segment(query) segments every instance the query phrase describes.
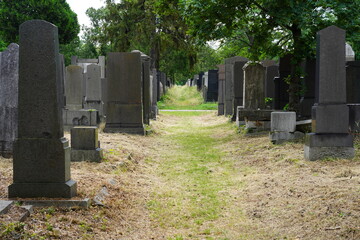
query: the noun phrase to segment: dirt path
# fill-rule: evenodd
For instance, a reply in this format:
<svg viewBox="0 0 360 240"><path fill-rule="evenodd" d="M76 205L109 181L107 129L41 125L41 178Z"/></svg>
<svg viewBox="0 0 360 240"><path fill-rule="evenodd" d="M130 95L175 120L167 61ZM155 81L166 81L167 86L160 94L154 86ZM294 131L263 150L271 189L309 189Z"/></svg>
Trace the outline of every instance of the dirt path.
<svg viewBox="0 0 360 240"><path fill-rule="evenodd" d="M1 239L13 239L14 234L20 234L25 239L170 239L174 240L189 239L350 239L360 239L360 200L359 196L360 184L360 168L359 155L352 161L345 160L309 162L303 160L302 142L275 146L270 143L266 135L249 137L238 133L233 125L224 117L217 117L214 112L185 112L162 112L157 121L152 124L154 133L147 137L100 133L101 146L105 149L105 161L99 164L93 163L72 163L72 178L78 181L79 198L89 197L93 198L102 187L106 187L110 195L103 201L104 206L92 206L89 210L77 209L38 209L23 225L5 224L0 229ZM7 194L6 188L11 182L11 160L0 159L0 197L5 198Z"/></svg>

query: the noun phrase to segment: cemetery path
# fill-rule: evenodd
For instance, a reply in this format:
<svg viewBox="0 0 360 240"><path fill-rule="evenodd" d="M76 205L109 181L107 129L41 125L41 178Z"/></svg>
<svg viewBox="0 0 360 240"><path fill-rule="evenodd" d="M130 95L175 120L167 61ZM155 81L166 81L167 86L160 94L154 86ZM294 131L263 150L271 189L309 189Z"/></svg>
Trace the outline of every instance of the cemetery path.
<svg viewBox="0 0 360 240"><path fill-rule="evenodd" d="M246 136L238 133L233 123L229 122L227 118L216 116L214 112L165 112L161 112L158 120L152 122L153 134L145 137L120 134L111 134L101 133L99 137L105 152L105 160L101 163L72 163L72 178L78 182L78 198L95 197L104 186L110 194L102 200L103 206L94 205L88 209L57 209L51 208L37 209L23 225L0 224L0 239L13 239L14 234L19 234L25 239L122 239L165 239L170 240L195 239L360 239L360 218L359 203L360 163L358 154L353 161L346 160L311 162L303 160L303 143L290 143L282 145L271 145L267 135ZM12 173L12 160L0 158L0 198L7 198L7 186L11 183Z"/></svg>

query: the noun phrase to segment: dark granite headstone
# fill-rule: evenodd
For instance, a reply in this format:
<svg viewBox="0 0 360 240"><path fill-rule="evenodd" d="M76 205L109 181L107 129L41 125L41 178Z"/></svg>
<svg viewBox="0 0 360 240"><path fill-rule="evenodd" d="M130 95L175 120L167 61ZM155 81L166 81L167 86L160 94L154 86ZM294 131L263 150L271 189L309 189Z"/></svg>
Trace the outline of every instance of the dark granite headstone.
<svg viewBox="0 0 360 240"><path fill-rule="evenodd" d="M19 78L18 126L18 137L15 143L14 149L13 172L13 184L9 186L9 197L16 197L29 198L33 197L70 198L76 195L78 185L70 177L70 149L68 140L63 136L61 103L63 96L61 87L59 54L58 31L57 26L42 20L31 20L20 25Z"/></svg>
<svg viewBox="0 0 360 240"><path fill-rule="evenodd" d="M233 110L232 119L230 120L235 121L236 119L237 107L239 106L243 106L244 86L244 73L243 68L247 61L248 60L244 60L242 61L237 61L233 63L232 82L233 80L233 104L232 104L234 108Z"/></svg>
<svg viewBox="0 0 360 240"><path fill-rule="evenodd" d="M106 124L104 132L120 132L144 135L143 115L142 92L142 85L141 76L142 70L141 57L140 53L127 53L113 52L108 54L107 79L107 113Z"/></svg>
<svg viewBox="0 0 360 240"><path fill-rule="evenodd" d="M209 70L208 73L207 90L207 96L206 101L209 102L213 102L217 101L218 97L218 70Z"/></svg>
<svg viewBox="0 0 360 240"><path fill-rule="evenodd" d="M346 62L346 77L347 99L347 103L360 103L360 61L348 61L350 62Z"/></svg>
<svg viewBox="0 0 360 240"><path fill-rule="evenodd" d="M233 57L225 59L225 100L224 113L226 116L231 115L231 117L234 113L234 108L233 104L234 96L234 90L233 83L234 85L233 74L233 66L235 62L239 61L246 62L247 60L248 59L242 57L236 56L237 57Z"/></svg>
<svg viewBox="0 0 360 240"><path fill-rule="evenodd" d="M300 101L300 106L299 115L303 118L310 118L311 116L311 109L315 102L315 92L316 64L316 60L314 59L307 59L305 63L305 77L304 75L303 83L304 93Z"/></svg>
<svg viewBox="0 0 360 240"><path fill-rule="evenodd" d="M18 72L19 64L19 47L16 43L11 43L5 51L0 53L0 156L7 157L11 157L13 150L13 144L16 138L17 134L17 124L18 120L17 116L18 102L18 80L19 76Z"/></svg>
<svg viewBox="0 0 360 240"><path fill-rule="evenodd" d="M221 64L223 65L217 65L218 69L218 115L224 115L224 110L225 92L225 65Z"/></svg>
<svg viewBox="0 0 360 240"><path fill-rule="evenodd" d="M317 99L312 111L312 120L313 118L312 133L306 134L305 149L305 158L309 160L315 160L328 157L343 158L350 158L354 157L353 141L352 136L348 133L349 117L349 109L346 103L346 88L345 55L345 31L335 26L331 26L322 30L317 33L317 58L316 95Z"/></svg>
<svg viewBox="0 0 360 240"><path fill-rule="evenodd" d="M293 55L289 54L282 57L280 58L279 65L279 77L275 77L274 80L274 88L275 86L274 95L274 108L278 110L281 110L288 104L289 100L289 95L288 91L289 89L289 85L286 81L287 79L291 74L291 62L292 56Z"/></svg>
<svg viewBox="0 0 360 240"><path fill-rule="evenodd" d="M158 97L158 75L157 77L158 71L155 69L153 69L152 72L152 76L151 80L152 82L151 87L152 85L151 105L151 119L157 120L156 119L156 117L158 113L157 99Z"/></svg>
<svg viewBox="0 0 360 240"><path fill-rule="evenodd" d="M266 67L266 71L265 90L265 97L270 98L269 101L268 105L270 105L270 109L274 109L275 88L274 82L274 78L279 76L279 66L277 65L270 65Z"/></svg>

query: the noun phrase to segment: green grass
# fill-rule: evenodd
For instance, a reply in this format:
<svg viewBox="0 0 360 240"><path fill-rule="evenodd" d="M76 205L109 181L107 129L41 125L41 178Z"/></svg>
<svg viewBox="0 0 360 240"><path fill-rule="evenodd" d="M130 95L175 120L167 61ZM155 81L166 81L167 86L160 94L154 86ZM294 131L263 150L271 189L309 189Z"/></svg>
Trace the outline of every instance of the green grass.
<svg viewBox="0 0 360 240"><path fill-rule="evenodd" d="M203 98L201 94L196 87L180 86L174 86L168 90L167 94L162 97L158 104L159 109L174 110L217 110L217 102L204 102Z"/></svg>
<svg viewBox="0 0 360 240"><path fill-rule="evenodd" d="M209 224L221 217L223 209L227 207L228 201L227 196L218 193L225 189L236 185L240 187L240 183L235 181L231 177L234 173L233 162L229 161L223 159L223 153L216 147L220 144L231 139L226 135L223 137L213 137L214 132L221 132L227 128L232 129L231 123L223 123L210 126L202 126L200 122L194 122L192 118L212 113L196 112L166 112L167 115L179 116L178 124L172 126L165 129L169 134L164 137L164 141L172 147L161 153L163 157L157 173L166 181L166 186L153 192L152 197L147 206L152 213L152 216L160 226L166 228L187 229L194 236L211 235L214 233L223 234L224 229L219 229L215 226L209 228ZM171 239L183 239L178 234ZM237 220L241 220L241 215L239 215ZM202 229L206 224L206 230Z"/></svg>

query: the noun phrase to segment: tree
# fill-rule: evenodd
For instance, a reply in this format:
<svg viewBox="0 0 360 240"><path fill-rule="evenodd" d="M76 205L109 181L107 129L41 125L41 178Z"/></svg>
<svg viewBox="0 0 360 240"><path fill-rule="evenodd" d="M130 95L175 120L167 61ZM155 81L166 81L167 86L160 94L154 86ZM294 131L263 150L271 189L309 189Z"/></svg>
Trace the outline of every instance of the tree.
<svg viewBox="0 0 360 240"><path fill-rule="evenodd" d="M71 9L65 0L13 0L0 0L0 38L7 44L14 42L18 42L19 26L25 21L33 19L41 19L52 23L58 27L59 31L59 42L62 44L67 44L77 37L80 30L76 14Z"/></svg>
<svg viewBox="0 0 360 240"><path fill-rule="evenodd" d="M248 57L252 60L258 60L263 56L282 56L288 53L292 53L294 57L292 61L292 66L289 84L289 109L294 110L298 110L299 106L299 95L301 88L301 70L300 66L301 62L305 57L314 56L315 52L315 42L316 32L325 27L333 24L345 29L348 31L347 40L354 44L359 44L360 36L360 1L344 0L320 0L316 1L308 0L286 0L282 1L272 0L224 0L220 1L204 0L182 0L181 3L184 9L184 14L190 27L192 33L204 41L209 40L231 38L237 37L248 46Z"/></svg>

